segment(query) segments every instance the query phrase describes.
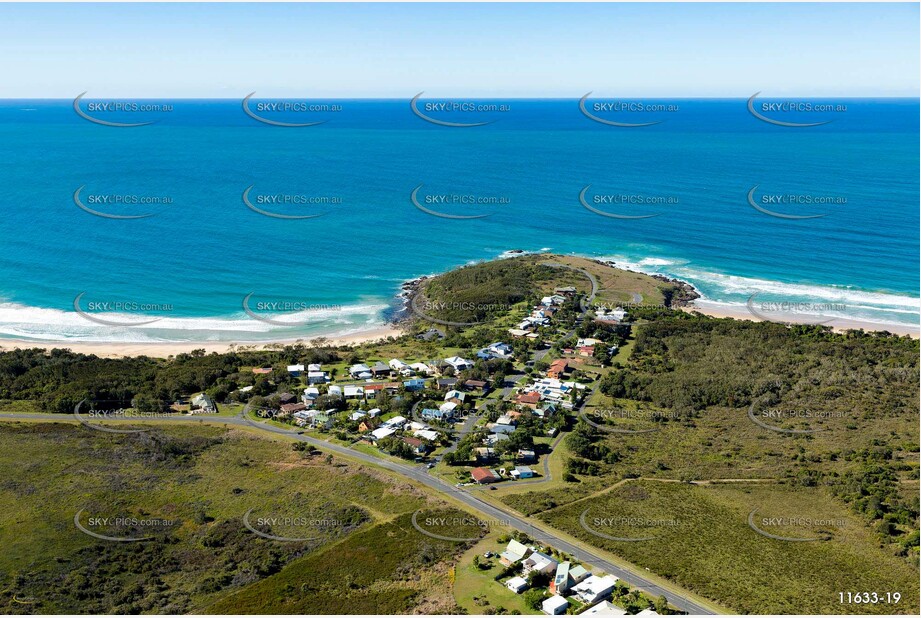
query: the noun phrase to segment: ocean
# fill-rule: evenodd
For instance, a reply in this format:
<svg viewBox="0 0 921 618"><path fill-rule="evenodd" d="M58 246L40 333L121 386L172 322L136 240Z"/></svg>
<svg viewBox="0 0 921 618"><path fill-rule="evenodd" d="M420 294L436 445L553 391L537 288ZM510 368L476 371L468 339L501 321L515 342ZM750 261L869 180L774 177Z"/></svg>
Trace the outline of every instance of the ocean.
<svg viewBox="0 0 921 618"><path fill-rule="evenodd" d="M743 98L630 102L613 111L589 98L585 108L599 119L647 126L614 126L588 118L577 100L479 100L445 110L433 99L419 100L414 114L408 99L291 102L280 112L270 99L251 99L249 111L274 123L323 123L296 127L266 123L245 113L240 99L152 101L99 102L89 95L77 105L88 117L109 123L152 123L133 127L105 126L75 113L73 100L0 100L0 173L6 201L0 223L0 337L37 341L260 341L358 333L380 326L399 307L402 282L515 251L543 251L609 259L624 267L681 278L693 284L709 303L743 310L752 301L820 307L822 316L880 324L919 324L919 103L917 99L848 99L804 102L791 106L755 103L762 116L790 123L831 122L809 127L783 126L754 117Z"/></svg>

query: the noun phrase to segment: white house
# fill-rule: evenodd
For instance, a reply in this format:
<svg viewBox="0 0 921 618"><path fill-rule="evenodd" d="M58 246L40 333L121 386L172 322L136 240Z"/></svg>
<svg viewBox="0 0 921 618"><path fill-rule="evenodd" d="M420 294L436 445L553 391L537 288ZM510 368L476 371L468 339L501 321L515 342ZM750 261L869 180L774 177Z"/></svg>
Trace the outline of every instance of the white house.
<svg viewBox="0 0 921 618"><path fill-rule="evenodd" d="M371 370L369 366L360 362L359 364L352 365L349 369L349 373L351 377L358 379L363 379L372 377Z"/></svg>
<svg viewBox="0 0 921 618"><path fill-rule="evenodd" d="M322 371L322 367L321 364L317 363L307 364L307 371L309 372L318 371Z"/></svg>
<svg viewBox="0 0 921 618"><path fill-rule="evenodd" d="M288 365L287 368L288 373L295 377L300 376L303 371L304 373L305 367L303 364L298 364L294 365Z"/></svg>
<svg viewBox="0 0 921 618"><path fill-rule="evenodd" d="M623 609L607 601L603 601L595 605L580 614L581 615L596 615L619 616L627 615L627 612ZM638 615L645 615L641 611Z"/></svg>
<svg viewBox="0 0 921 618"><path fill-rule="evenodd" d="M510 356L513 350L511 346L505 343L501 342L497 342L488 346L486 349L491 353L498 357L504 358Z"/></svg>
<svg viewBox="0 0 921 618"><path fill-rule="evenodd" d="M542 611L548 615L557 615L565 613L568 606L567 598L557 595L547 599L542 602Z"/></svg>
<svg viewBox="0 0 921 618"><path fill-rule="evenodd" d="M306 404L310 404L320 396L318 388L314 387L309 387L304 389L302 397L302 401Z"/></svg>
<svg viewBox="0 0 921 618"><path fill-rule="evenodd" d="M396 416L384 422L382 425L388 427L401 428L407 423L407 419L402 416Z"/></svg>
<svg viewBox="0 0 921 618"><path fill-rule="evenodd" d="M390 427L381 427L371 432L371 435L374 441L377 441L395 434L396 430Z"/></svg>
<svg viewBox="0 0 921 618"><path fill-rule="evenodd" d="M528 588L527 580L521 577L514 577L506 582L506 587L510 590L517 594L519 594Z"/></svg>
<svg viewBox="0 0 921 618"><path fill-rule="evenodd" d="M603 577L592 575L572 588L574 592L584 603L591 604L603 599L612 593L617 582L618 578L610 575Z"/></svg>
<svg viewBox="0 0 921 618"><path fill-rule="evenodd" d="M527 574L532 572L547 573L555 572L559 563L552 558L540 552L533 552L522 564L524 573Z"/></svg>
<svg viewBox="0 0 921 618"><path fill-rule="evenodd" d="M343 396L347 399L360 399L364 398L364 391L363 387L359 386L354 386L350 385L344 387L343 392Z"/></svg>
<svg viewBox="0 0 921 618"><path fill-rule="evenodd" d="M328 394L334 396L343 397L343 392L342 387L338 385L330 385L328 388Z"/></svg>
<svg viewBox="0 0 921 618"><path fill-rule="evenodd" d="M402 372L404 370L410 368L407 364L401 360L397 359L391 359L388 364L390 368L394 371L398 372Z"/></svg>
<svg viewBox="0 0 921 618"><path fill-rule="evenodd" d="M472 367L473 363L469 361L458 356L455 356L444 359L447 364L454 368L455 371L463 371Z"/></svg>
<svg viewBox="0 0 921 618"><path fill-rule="evenodd" d="M430 366L424 363L420 362L416 362L409 366L414 372L424 375L428 375L432 373Z"/></svg>
<svg viewBox="0 0 921 618"><path fill-rule="evenodd" d="M566 301L565 297L558 295L554 295L550 296L541 298L541 303L546 306L561 305Z"/></svg>
<svg viewBox="0 0 921 618"><path fill-rule="evenodd" d="M641 611L636 614L638 616L657 616L661 614L650 608L648 608Z"/></svg>
<svg viewBox="0 0 921 618"><path fill-rule="evenodd" d="M446 402L439 407L440 411L446 414L453 414L458 406L458 404L454 402Z"/></svg>
<svg viewBox="0 0 921 618"><path fill-rule="evenodd" d="M358 421L367 416L367 412L360 410L358 410L350 415L350 417L349 417L351 421Z"/></svg>
<svg viewBox="0 0 921 618"><path fill-rule="evenodd" d="M445 394L444 401L449 401L455 399L461 402L465 401L466 394L458 390L450 390Z"/></svg>
<svg viewBox="0 0 921 618"><path fill-rule="evenodd" d="M328 376L325 372L319 371L308 371L307 378L308 384L320 384L328 382Z"/></svg>
<svg viewBox="0 0 921 618"><path fill-rule="evenodd" d="M432 442L436 442L438 440L439 436L438 432L433 430L417 430L413 433L414 437L415 437L427 440Z"/></svg>

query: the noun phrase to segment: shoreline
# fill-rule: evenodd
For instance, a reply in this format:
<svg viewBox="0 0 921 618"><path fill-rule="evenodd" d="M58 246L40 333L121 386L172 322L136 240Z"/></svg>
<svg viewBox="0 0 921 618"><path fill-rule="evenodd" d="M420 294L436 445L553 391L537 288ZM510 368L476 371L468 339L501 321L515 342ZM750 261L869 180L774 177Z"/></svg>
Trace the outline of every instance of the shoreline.
<svg viewBox="0 0 921 618"><path fill-rule="evenodd" d="M333 347L350 346L373 342L391 337L398 337L405 333L395 325L388 323L363 332L340 336L304 338L270 341L216 342L212 341L194 342L106 342L30 341L0 338L0 353L19 349L32 349L37 348L49 351L53 349L68 349L75 353L93 354L102 358L117 358L143 356L158 358L166 358L198 349L204 349L206 353L216 352L221 353L229 352L233 349L239 351L258 351L275 347L299 343L308 344L320 340Z"/></svg>
<svg viewBox="0 0 921 618"><path fill-rule="evenodd" d="M393 299L389 317L382 323L368 330L353 334L291 338L265 341L204 341L122 342L32 341L0 337L0 352L22 349L68 349L75 353L92 354L104 358L117 358L139 356L165 358L203 348L206 353L236 351L257 351L300 343L308 345L320 341L325 345L336 347L349 347L404 335L413 313L410 306L421 285L431 279L470 264L463 264L438 273L418 276L402 281ZM657 273L651 273L621 265L611 258L572 254L571 257L581 257L606 267L644 275L679 285L685 292L672 303L672 308L690 313L695 312L715 318L728 318L758 322L765 320L749 312L745 305L735 306L705 299L693 283L679 278ZM858 320L836 319L825 325L840 333L850 329L862 329L867 332L887 331L900 336L906 335L917 339L921 338L921 327L904 324L880 323ZM550 252L515 249L505 251L488 261L494 261ZM777 316L789 319L791 323L796 322L796 316Z"/></svg>
<svg viewBox="0 0 921 618"><path fill-rule="evenodd" d="M865 321L844 319L835 319L824 325L831 328L835 333L841 333L853 329L862 329L866 332L881 332L885 331L902 336L906 335L916 339L921 338L921 327L913 327L903 324L883 324ZM738 307L715 303L711 301L696 299L687 305L677 308L688 313L698 313L716 318L728 318L758 322L766 321L755 316L743 305ZM782 315L792 323L797 323L796 316ZM803 324L809 324L809 320L798 320ZM775 321L780 323L780 319Z"/></svg>

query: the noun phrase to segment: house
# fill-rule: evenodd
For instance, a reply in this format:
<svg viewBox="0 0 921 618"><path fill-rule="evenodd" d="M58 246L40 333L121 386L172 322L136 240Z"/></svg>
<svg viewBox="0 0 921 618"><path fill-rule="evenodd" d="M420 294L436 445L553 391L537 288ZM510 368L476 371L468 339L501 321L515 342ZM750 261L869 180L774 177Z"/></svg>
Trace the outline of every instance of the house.
<svg viewBox="0 0 921 618"><path fill-rule="evenodd" d="M421 440L417 438L413 437L403 437L402 440L405 443L410 446L417 455L423 455L429 451L429 447Z"/></svg>
<svg viewBox="0 0 921 618"><path fill-rule="evenodd" d="M255 367L251 369L253 374L262 375L271 374L273 370L272 367L263 367L261 368Z"/></svg>
<svg viewBox="0 0 921 618"><path fill-rule="evenodd" d="M367 418L361 422L358 428L360 432L365 433L370 432L377 428L379 424L377 420L373 418Z"/></svg>
<svg viewBox="0 0 921 618"><path fill-rule="evenodd" d="M568 365L565 359L558 359L553 361L547 371L547 375L552 378L558 379L562 378L569 369Z"/></svg>
<svg viewBox="0 0 921 618"><path fill-rule="evenodd" d="M322 367L321 364L317 363L307 364L307 371L310 372L317 372L322 371Z"/></svg>
<svg viewBox="0 0 921 618"><path fill-rule="evenodd" d="M487 346L486 349L495 356L501 358L506 358L512 355L513 350L511 346L502 342L497 342Z"/></svg>
<svg viewBox="0 0 921 618"><path fill-rule="evenodd" d="M513 592L517 594L521 593L528 588L527 580L519 576L517 576L512 578L506 582L506 587Z"/></svg>
<svg viewBox="0 0 921 618"><path fill-rule="evenodd" d="M656 616L661 615L653 609L649 608L648 608L641 611L636 614L638 616Z"/></svg>
<svg viewBox="0 0 921 618"><path fill-rule="evenodd" d="M598 339L592 338L579 338L577 341L577 347L590 346L594 346L602 342Z"/></svg>
<svg viewBox="0 0 921 618"><path fill-rule="evenodd" d="M497 482L501 480L501 478L496 471L486 468L479 467L471 469L471 476L476 483L481 484L485 484Z"/></svg>
<svg viewBox="0 0 921 618"><path fill-rule="evenodd" d="M494 447L500 442L505 441L509 439L509 435L506 433L491 433L484 438L484 444Z"/></svg>
<svg viewBox="0 0 921 618"><path fill-rule="evenodd" d="M445 339L445 334L439 330L434 328L431 328L426 331L418 336L418 338L427 341L431 341L437 339Z"/></svg>
<svg viewBox="0 0 921 618"><path fill-rule="evenodd" d="M523 405L528 407L535 408L539 402L540 404L541 397L540 393L535 391L536 392L519 393L516 398L516 404Z"/></svg>
<svg viewBox="0 0 921 618"><path fill-rule="evenodd" d="M516 338L520 338L529 336L531 334L530 331L522 328L517 328L515 329L509 329L509 334Z"/></svg>
<svg viewBox="0 0 921 618"><path fill-rule="evenodd" d="M453 413L440 410L438 409L426 408L421 411L421 415L423 419L431 420L448 421L453 419Z"/></svg>
<svg viewBox="0 0 921 618"><path fill-rule="evenodd" d="M519 460L526 463L535 462L537 461L537 457L535 451L526 449L518 449L517 456Z"/></svg>
<svg viewBox="0 0 921 618"><path fill-rule="evenodd" d="M368 411L368 415L373 418L379 416L381 412L381 408L373 408Z"/></svg>
<svg viewBox="0 0 921 618"><path fill-rule="evenodd" d="M409 391L419 391L425 388L425 379L411 379L403 382L404 388Z"/></svg>
<svg viewBox="0 0 921 618"><path fill-rule="evenodd" d="M487 381L467 379L461 386L464 390L470 392L475 391L486 392L488 389L488 385Z"/></svg>
<svg viewBox="0 0 921 618"><path fill-rule="evenodd" d="M217 413L217 407L216 405L210 396L204 393L200 393L191 399L191 410L207 413Z"/></svg>
<svg viewBox="0 0 921 618"><path fill-rule="evenodd" d="M464 371L473 367L473 363L458 356L454 356L444 359L446 364L450 365L456 372Z"/></svg>
<svg viewBox="0 0 921 618"><path fill-rule="evenodd" d="M237 389L241 393L246 393L252 391L254 387L255 386L251 385Z"/></svg>
<svg viewBox="0 0 921 618"><path fill-rule="evenodd" d="M341 397L343 396L343 390L341 386L337 385L330 385L327 390L328 394L332 396L336 396Z"/></svg>
<svg viewBox="0 0 921 618"><path fill-rule="evenodd" d="M542 611L548 615L557 615L565 613L569 603L567 599L561 596L557 595L544 600L541 605Z"/></svg>
<svg viewBox="0 0 921 618"><path fill-rule="evenodd" d="M489 426L490 433L502 433L506 434L511 433L515 431L515 426L508 424L502 424L494 423Z"/></svg>
<svg viewBox="0 0 921 618"><path fill-rule="evenodd" d="M511 415L512 414L505 414L497 418L496 424L503 425L513 425L517 424Z"/></svg>
<svg viewBox="0 0 921 618"><path fill-rule="evenodd" d="M563 296L554 294L556 295L541 298L541 304L548 307L555 305L561 305L567 300Z"/></svg>
<svg viewBox="0 0 921 618"><path fill-rule="evenodd" d="M575 287L569 286L559 287L554 289L554 294L561 295L565 297L569 297L575 295L576 291L577 291Z"/></svg>
<svg viewBox="0 0 921 618"><path fill-rule="evenodd" d="M307 406L303 403L288 403L280 406L281 413L285 415L289 415L297 412L306 410Z"/></svg>
<svg viewBox="0 0 921 618"><path fill-rule="evenodd" d="M540 418L547 418L551 416L556 413L557 409L556 404L547 403L541 407L537 407L533 409L533 414Z"/></svg>
<svg viewBox="0 0 921 618"><path fill-rule="evenodd" d="M325 383L329 380L329 376L326 372L318 371L308 371L307 376L307 380L308 384L320 384Z"/></svg>
<svg viewBox="0 0 921 618"><path fill-rule="evenodd" d="M291 376L296 377L300 377L304 371L306 367L302 364L297 364L295 365L287 365L287 371Z"/></svg>
<svg viewBox="0 0 921 618"><path fill-rule="evenodd" d="M577 348L578 356L589 357L594 357L594 346L581 346Z"/></svg>
<svg viewBox="0 0 921 618"><path fill-rule="evenodd" d="M332 416L333 410L329 410L325 412L319 412L311 418L311 425L316 428L322 428L327 429L333 426L334 420Z"/></svg>
<svg viewBox="0 0 921 618"><path fill-rule="evenodd" d="M450 390L445 394L444 401L452 401L458 404L463 404L466 396L466 394L458 390Z"/></svg>
<svg viewBox="0 0 921 618"><path fill-rule="evenodd" d="M484 462L484 463L496 460L497 456L495 450L491 448L487 447L478 447L473 450L477 462Z"/></svg>
<svg viewBox="0 0 921 618"><path fill-rule="evenodd" d="M627 313L624 309L619 307L610 310L602 309L596 312L595 320L603 322L611 322L618 323L625 320Z"/></svg>
<svg viewBox="0 0 921 618"><path fill-rule="evenodd" d="M440 411L453 417L455 415L458 404L454 401L449 401L442 404L439 408Z"/></svg>
<svg viewBox="0 0 921 618"><path fill-rule="evenodd" d="M402 372L410 368L406 363L399 359L391 359L388 364L391 369L396 372Z"/></svg>
<svg viewBox="0 0 921 618"><path fill-rule="evenodd" d="M573 587L573 591L579 599L588 604L592 604L605 598L612 593L617 582L618 578L608 575L604 577L600 577L592 575L582 582Z"/></svg>
<svg viewBox="0 0 921 618"><path fill-rule="evenodd" d="M396 430L390 427L381 427L376 429L371 432L372 441L376 442L384 438L389 437L396 433Z"/></svg>
<svg viewBox="0 0 921 618"><path fill-rule="evenodd" d="M436 381L438 389L449 389L454 388L458 381L456 378L441 378Z"/></svg>
<svg viewBox="0 0 921 618"><path fill-rule="evenodd" d="M500 553L499 558L500 563L506 566L512 566L525 558L531 550L528 547L516 540L512 539L508 544L506 550Z"/></svg>
<svg viewBox="0 0 921 618"><path fill-rule="evenodd" d="M391 427L401 429L406 425L407 421L405 417L398 415L384 422L383 425L387 427Z"/></svg>
<svg viewBox="0 0 921 618"><path fill-rule="evenodd" d="M349 385L351 386L345 386L343 390L343 395L345 399L364 399L364 388L360 386Z"/></svg>
<svg viewBox="0 0 921 618"><path fill-rule="evenodd" d="M558 562L549 556L540 552L533 552L530 556L525 559L522 564L524 573L528 574L532 572L545 573L551 573L555 572L558 566Z"/></svg>
<svg viewBox="0 0 921 618"><path fill-rule="evenodd" d="M284 392L279 395L279 403L282 404L294 403L298 399L292 393Z"/></svg>
<svg viewBox="0 0 921 618"><path fill-rule="evenodd" d="M370 369L371 374L375 377L388 376L392 371L389 365L385 364L381 361L377 361Z"/></svg>
<svg viewBox="0 0 921 618"><path fill-rule="evenodd" d="M437 431L426 429L420 429L413 432L413 436L432 442L436 442L439 438L439 434Z"/></svg>
<svg viewBox="0 0 921 618"><path fill-rule="evenodd" d="M556 572L553 580L549 586L549 591L553 594L560 595L566 592L570 588L569 571L571 564L569 561L561 562L557 567Z"/></svg>
<svg viewBox="0 0 921 618"><path fill-rule="evenodd" d="M349 416L349 420L354 422L355 421L359 421L367 416L367 412L361 410L357 410L359 411L354 412Z"/></svg>
<svg viewBox="0 0 921 618"><path fill-rule="evenodd" d="M353 365L349 368L349 374L352 378L357 379L366 379L372 377L371 368L365 364L360 363Z"/></svg>
<svg viewBox="0 0 921 618"><path fill-rule="evenodd" d="M579 615L596 615L619 616L627 615L627 611L607 601L603 601L584 611ZM651 615L641 612L636 615ZM653 615L658 615L654 611Z"/></svg>
<svg viewBox="0 0 921 618"><path fill-rule="evenodd" d="M511 472L511 476L516 479L526 479L534 477L534 472L530 467L526 466L518 466L513 470Z"/></svg>
<svg viewBox="0 0 921 618"><path fill-rule="evenodd" d="M429 365L421 362L417 362L409 365L410 369L411 369L418 374L427 375L431 375L432 371Z"/></svg>
<svg viewBox="0 0 921 618"><path fill-rule="evenodd" d="M316 400L320 396L319 389L315 387L309 387L304 389L301 399L305 404L309 404Z"/></svg>
<svg viewBox="0 0 921 618"><path fill-rule="evenodd" d="M571 580L573 585L580 583L592 574L581 565L578 565L570 568L569 573L570 580Z"/></svg>

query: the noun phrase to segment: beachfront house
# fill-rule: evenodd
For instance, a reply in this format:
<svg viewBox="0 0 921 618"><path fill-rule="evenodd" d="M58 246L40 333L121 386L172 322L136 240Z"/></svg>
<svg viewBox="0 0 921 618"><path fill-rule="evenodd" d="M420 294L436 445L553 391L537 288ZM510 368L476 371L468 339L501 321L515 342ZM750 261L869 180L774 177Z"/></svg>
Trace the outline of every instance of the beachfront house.
<svg viewBox="0 0 921 618"><path fill-rule="evenodd" d="M371 369L368 365L361 363L353 365L349 368L349 375L354 379L369 379L373 377L371 371Z"/></svg>
<svg viewBox="0 0 921 618"><path fill-rule="evenodd" d="M293 365L287 365L287 372L293 377L300 377L304 371L306 367L302 364L297 364Z"/></svg>
<svg viewBox="0 0 921 618"><path fill-rule="evenodd" d="M360 386L349 385L344 387L343 391L343 395L346 400L364 399L364 388Z"/></svg>
<svg viewBox="0 0 921 618"><path fill-rule="evenodd" d="M307 376L307 380L308 384L321 384L325 383L329 381L329 377L327 373L322 371L308 371Z"/></svg>
<svg viewBox="0 0 921 618"><path fill-rule="evenodd" d="M473 363L461 357L457 356L447 358L443 360L457 372L463 371L469 369L473 367Z"/></svg>

